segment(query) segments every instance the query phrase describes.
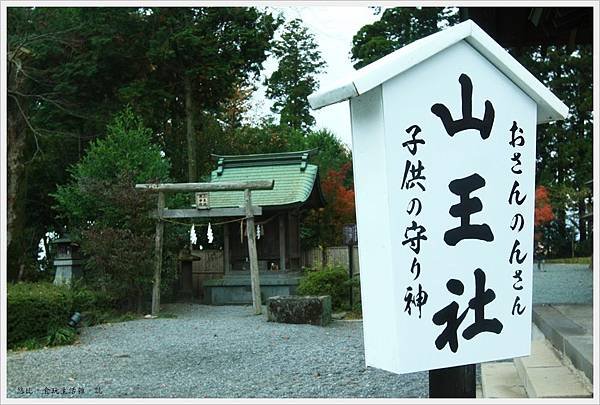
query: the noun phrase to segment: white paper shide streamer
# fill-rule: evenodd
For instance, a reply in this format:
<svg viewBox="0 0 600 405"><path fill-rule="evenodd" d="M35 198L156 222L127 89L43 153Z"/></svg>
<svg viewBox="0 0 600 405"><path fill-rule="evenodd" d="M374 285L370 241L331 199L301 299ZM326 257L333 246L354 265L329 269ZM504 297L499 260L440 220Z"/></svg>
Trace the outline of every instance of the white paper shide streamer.
<svg viewBox="0 0 600 405"><path fill-rule="evenodd" d="M191 245L195 245L197 242L197 236L195 231L195 227L193 224L190 231L190 241Z"/></svg>
<svg viewBox="0 0 600 405"><path fill-rule="evenodd" d="M208 242L210 245L213 241L213 233L212 229L211 224L210 222L208 225L207 236Z"/></svg>

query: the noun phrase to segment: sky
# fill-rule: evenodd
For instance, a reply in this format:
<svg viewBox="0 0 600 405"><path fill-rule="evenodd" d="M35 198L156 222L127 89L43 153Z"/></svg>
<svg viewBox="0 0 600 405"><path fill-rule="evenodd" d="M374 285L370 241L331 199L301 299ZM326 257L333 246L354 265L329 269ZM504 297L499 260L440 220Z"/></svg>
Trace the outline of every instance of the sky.
<svg viewBox="0 0 600 405"><path fill-rule="evenodd" d="M315 37L323 58L327 64L324 73L318 76L321 87L326 87L326 83L338 80L354 71L350 57L353 37L362 26L376 21L381 17L373 14L373 10L365 6L306 6L299 5L293 6L269 7L273 12L282 12L288 21L294 18L300 18ZM348 101L346 101L311 112L316 120L315 129L329 129L347 146L351 147L351 134L350 117ZM259 86L251 101L253 108L252 113L262 116L268 115L271 102L264 96L265 90L263 86ZM261 80L270 75L277 67L277 62L270 57L265 63Z"/></svg>

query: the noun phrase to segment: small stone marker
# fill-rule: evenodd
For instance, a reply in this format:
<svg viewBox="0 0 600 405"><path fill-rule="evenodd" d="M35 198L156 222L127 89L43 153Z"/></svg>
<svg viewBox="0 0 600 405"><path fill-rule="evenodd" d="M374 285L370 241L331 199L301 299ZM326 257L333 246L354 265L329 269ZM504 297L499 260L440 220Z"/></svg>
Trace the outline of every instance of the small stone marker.
<svg viewBox="0 0 600 405"><path fill-rule="evenodd" d="M276 296L267 298L267 313L268 321L283 323L302 324L308 324L325 326L331 322L331 297L327 295L325 296Z"/></svg>

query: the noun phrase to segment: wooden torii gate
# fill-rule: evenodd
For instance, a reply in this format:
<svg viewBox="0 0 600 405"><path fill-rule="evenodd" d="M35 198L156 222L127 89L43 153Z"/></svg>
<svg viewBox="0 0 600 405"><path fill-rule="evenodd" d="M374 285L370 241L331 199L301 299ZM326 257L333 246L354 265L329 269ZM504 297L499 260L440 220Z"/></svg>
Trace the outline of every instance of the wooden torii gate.
<svg viewBox="0 0 600 405"><path fill-rule="evenodd" d="M262 215L262 208L258 206L252 206L251 197L251 190L271 190L274 186L274 180L266 180L262 181L234 182L210 183L174 183L136 184L135 188L158 192L158 201L156 213L151 214L157 218L155 242L155 261L152 300L152 315L157 316L160 309L160 288L162 265L162 257L164 218L187 218L237 216L244 216L247 221L247 234L250 265L251 285L254 311L256 315L262 313L256 242L256 232L254 224L254 215ZM203 210L193 209L165 209L165 192L217 192L220 191L244 191L244 207L216 208Z"/></svg>

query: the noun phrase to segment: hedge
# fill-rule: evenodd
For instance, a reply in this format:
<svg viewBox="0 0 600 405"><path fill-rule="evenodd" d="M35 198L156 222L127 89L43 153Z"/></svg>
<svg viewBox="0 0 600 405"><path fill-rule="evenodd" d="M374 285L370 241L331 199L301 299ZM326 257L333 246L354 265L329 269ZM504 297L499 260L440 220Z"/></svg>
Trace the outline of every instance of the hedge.
<svg viewBox="0 0 600 405"><path fill-rule="evenodd" d="M56 286L51 283L19 283L7 285L7 344L10 349L32 339L46 339L50 338L63 328L65 328L72 314L76 311L83 313L104 310L110 306L111 301L109 296L94 291L78 288L70 288L62 286Z"/></svg>
<svg viewBox="0 0 600 405"><path fill-rule="evenodd" d="M349 276L347 270L342 267L327 267L317 270L310 270L305 276L301 278L297 290L298 294L305 295L330 295L332 300L332 308L337 309L346 308L349 304L348 297L349 299L350 285Z"/></svg>

